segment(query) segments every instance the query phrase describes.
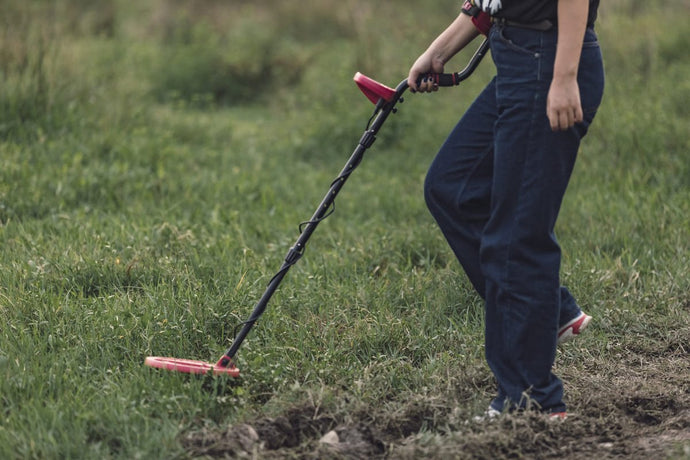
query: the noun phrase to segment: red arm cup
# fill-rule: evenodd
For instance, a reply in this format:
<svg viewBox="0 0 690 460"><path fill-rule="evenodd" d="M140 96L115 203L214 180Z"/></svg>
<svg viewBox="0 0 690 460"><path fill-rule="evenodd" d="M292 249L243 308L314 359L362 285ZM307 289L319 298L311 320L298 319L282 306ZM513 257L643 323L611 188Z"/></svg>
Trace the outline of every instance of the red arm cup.
<svg viewBox="0 0 690 460"><path fill-rule="evenodd" d="M480 31L481 34L487 36L492 25L491 18L489 14L485 12L480 12L476 17L472 17L471 19L476 28Z"/></svg>

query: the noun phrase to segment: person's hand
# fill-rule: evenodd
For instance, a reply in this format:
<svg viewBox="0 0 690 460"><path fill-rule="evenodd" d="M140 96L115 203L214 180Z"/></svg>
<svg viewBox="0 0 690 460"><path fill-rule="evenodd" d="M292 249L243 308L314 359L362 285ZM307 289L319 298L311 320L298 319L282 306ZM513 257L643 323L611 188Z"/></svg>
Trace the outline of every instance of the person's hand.
<svg viewBox="0 0 690 460"><path fill-rule="evenodd" d="M552 131L566 130L578 123L583 121L583 111L581 105L579 87L577 83L576 77L566 77L562 78L554 77L550 87L547 99L547 115Z"/></svg>
<svg viewBox="0 0 690 460"><path fill-rule="evenodd" d="M438 90L438 85L431 80L426 78L426 75L430 73L443 73L444 69L444 63L441 59L432 57L427 52L419 57L410 69L407 80L409 87L412 92L430 92ZM416 81L422 77L419 85Z"/></svg>

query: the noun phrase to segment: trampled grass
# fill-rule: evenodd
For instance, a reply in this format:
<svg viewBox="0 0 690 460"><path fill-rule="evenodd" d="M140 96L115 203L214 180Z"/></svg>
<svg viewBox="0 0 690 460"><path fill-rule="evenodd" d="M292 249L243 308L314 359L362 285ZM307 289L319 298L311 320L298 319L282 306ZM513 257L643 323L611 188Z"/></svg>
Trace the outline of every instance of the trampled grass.
<svg viewBox="0 0 690 460"><path fill-rule="evenodd" d="M242 379L192 377L145 368L142 361L150 354L215 361L231 343L235 326L246 318L298 235L298 223L308 219L353 149L373 108L350 80L358 69L394 87L432 35L457 13L457 2L439 2L437 11L421 18L407 8L351 2L321 2L310 15L278 2L238 6L244 15L230 15L224 2L157 2L145 7L114 1L99 9L77 0L47 7L41 2L9 2L0 44L0 318L0 458L160 458L246 454L314 457L339 454L318 445L319 436L337 426L368 426L371 449L358 455L469 457L550 456L549 444L504 435L508 431L467 428L463 422L482 410L494 389L483 358L482 307L424 207L421 184L431 158L458 116L493 73L489 60L463 85L438 97L408 95L337 200L335 213L318 228L301 261L291 271L237 355ZM589 437L592 451L604 449L602 456L646 452L681 457L688 454L687 342L690 338L690 226L689 113L687 5L672 1L659 11L637 1L603 6L599 26L608 74L605 102L583 147L557 230L564 252L562 277L595 321L585 338L560 350L557 362L572 409L583 417L569 426L544 429L562 440ZM263 442L245 450L220 442L242 421L256 426ZM283 443L263 438L262 426L277 430L284 419L294 427ZM274 44L272 52L239 83L237 70ZM645 450L630 440L639 432L667 437ZM513 429L528 434L542 426L520 418ZM619 431L604 423L610 413L626 420ZM212 74L216 87L207 93L203 81ZM259 80L270 66L270 82Z"/></svg>

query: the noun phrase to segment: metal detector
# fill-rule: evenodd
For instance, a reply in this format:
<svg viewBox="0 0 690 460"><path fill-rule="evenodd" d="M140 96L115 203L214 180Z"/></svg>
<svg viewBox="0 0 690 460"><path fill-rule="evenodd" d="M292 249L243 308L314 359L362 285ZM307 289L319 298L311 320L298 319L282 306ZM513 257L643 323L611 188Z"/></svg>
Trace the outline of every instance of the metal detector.
<svg viewBox="0 0 690 460"><path fill-rule="evenodd" d="M353 153L340 173L331 184L330 188L316 209L311 219L300 224L300 235L288 252L280 269L272 278L248 319L243 322L241 330L234 338L231 346L215 364L202 361L164 357L150 356L145 359L145 366L186 373L201 374L227 375L238 378L240 373L233 360L242 343L256 322L264 312L270 299L291 267L303 256L306 245L319 223L328 217L334 210L334 200L349 177L362 160L365 152L372 146L380 129L390 114L397 112L396 105L403 102L402 94L409 88L406 78L394 90L358 72L354 77L354 81L369 100L375 104L375 109ZM440 86L448 87L457 85L470 76L482 60L489 48L488 40L484 39L464 69L459 72L446 74L430 74L426 76Z"/></svg>

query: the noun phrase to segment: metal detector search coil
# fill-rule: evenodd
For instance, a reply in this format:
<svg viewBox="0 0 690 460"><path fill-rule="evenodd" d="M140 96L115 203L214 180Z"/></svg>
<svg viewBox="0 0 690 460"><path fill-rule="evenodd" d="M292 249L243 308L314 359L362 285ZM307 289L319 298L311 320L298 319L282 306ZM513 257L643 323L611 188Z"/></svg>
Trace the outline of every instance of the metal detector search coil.
<svg viewBox="0 0 690 460"><path fill-rule="evenodd" d="M145 365L150 367L163 369L185 373L198 374L227 375L233 377L239 377L240 374L239 369L232 365L224 367L218 364L214 364L202 361L163 357L158 357L150 356L145 359Z"/></svg>

